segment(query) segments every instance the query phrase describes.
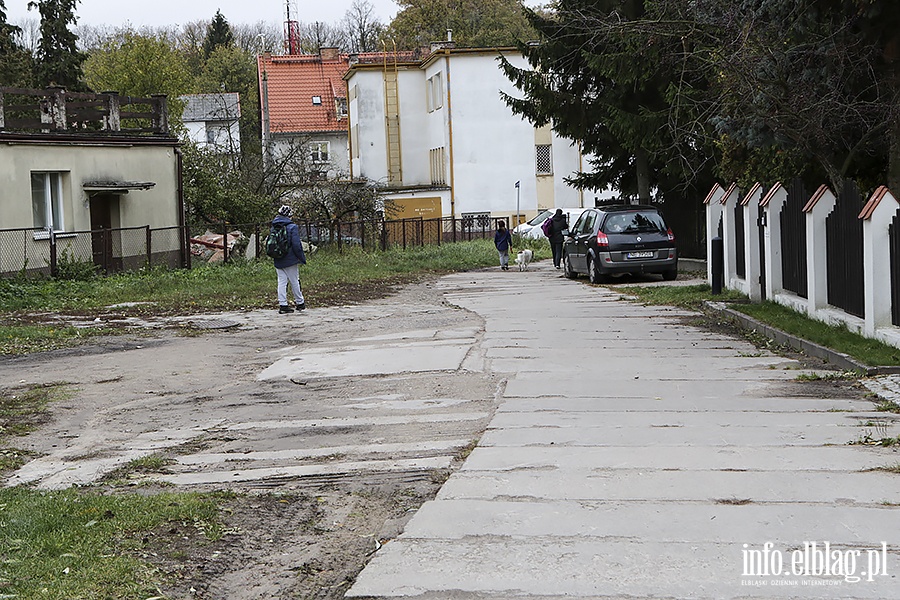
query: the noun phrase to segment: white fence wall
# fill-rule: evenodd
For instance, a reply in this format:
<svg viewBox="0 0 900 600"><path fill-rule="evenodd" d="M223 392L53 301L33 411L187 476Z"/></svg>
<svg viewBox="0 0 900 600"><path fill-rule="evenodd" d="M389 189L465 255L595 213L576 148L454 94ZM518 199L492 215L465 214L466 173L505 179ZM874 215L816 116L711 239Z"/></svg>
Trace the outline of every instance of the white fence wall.
<svg viewBox="0 0 900 600"><path fill-rule="evenodd" d="M788 191L779 183L766 190L758 183L742 196L735 183L725 190L716 183L705 199L707 234L708 276L712 283L712 239L718 235L721 221L724 251L725 287L745 293L752 301L771 300L828 324L843 324L853 331L900 348L900 327L892 321L892 285L900 285L900 276L892 280L891 268L892 260L889 230L896 215L900 215L900 203L887 187L880 187L868 200L858 217L863 222L863 248L865 316L860 318L828 303L828 284L826 219L835 209L837 198L827 186L821 186L808 200L804 208L806 243L806 299L784 288L783 265L783 236L792 234L782 230L781 215L788 197ZM736 209L742 210L743 222L742 237L735 234ZM738 273L738 242L743 244L744 267L743 274ZM892 258L900 266L900 255Z"/></svg>

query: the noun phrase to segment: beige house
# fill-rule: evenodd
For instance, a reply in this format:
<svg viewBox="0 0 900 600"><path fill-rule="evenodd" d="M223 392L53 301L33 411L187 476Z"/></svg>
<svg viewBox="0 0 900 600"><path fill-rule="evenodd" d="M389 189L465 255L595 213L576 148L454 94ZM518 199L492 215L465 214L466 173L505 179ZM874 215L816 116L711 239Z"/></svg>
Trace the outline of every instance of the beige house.
<svg viewBox="0 0 900 600"><path fill-rule="evenodd" d="M181 179L181 158L177 139L168 132L166 102L163 96L142 99L121 97L115 94L78 94L59 89L35 90L0 88L0 273L27 271L53 271L60 260L90 262L108 271L161 263L177 266L184 263L186 242Z"/></svg>

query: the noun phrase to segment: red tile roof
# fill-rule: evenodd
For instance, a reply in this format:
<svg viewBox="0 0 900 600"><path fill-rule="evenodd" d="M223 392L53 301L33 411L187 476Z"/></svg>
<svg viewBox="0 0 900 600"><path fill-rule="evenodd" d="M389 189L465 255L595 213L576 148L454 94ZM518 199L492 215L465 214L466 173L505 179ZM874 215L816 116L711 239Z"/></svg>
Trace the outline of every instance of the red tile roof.
<svg viewBox="0 0 900 600"><path fill-rule="evenodd" d="M319 55L277 55L265 54L258 56L258 72L261 100L265 97L263 91L263 79L265 75L267 87L270 131L274 133L317 132L344 131L347 127L347 118L338 119L335 98L347 98L347 87L343 77L348 70L352 59L354 64L382 64L386 57L383 52L362 53L351 55L338 53L335 49L324 49ZM419 62L426 53L422 50L391 52L387 54L388 61L395 63ZM313 104L313 97L321 98L321 104Z"/></svg>
<svg viewBox="0 0 900 600"><path fill-rule="evenodd" d="M258 57L258 70L260 89L260 99L264 98L264 77L267 89L270 132L319 132L342 131L347 129L347 117L338 118L335 98L347 98L346 84L342 79L350 64L348 55L340 54L332 58L319 55L295 55L275 56L264 54ZM318 97L322 103L314 105L313 98Z"/></svg>

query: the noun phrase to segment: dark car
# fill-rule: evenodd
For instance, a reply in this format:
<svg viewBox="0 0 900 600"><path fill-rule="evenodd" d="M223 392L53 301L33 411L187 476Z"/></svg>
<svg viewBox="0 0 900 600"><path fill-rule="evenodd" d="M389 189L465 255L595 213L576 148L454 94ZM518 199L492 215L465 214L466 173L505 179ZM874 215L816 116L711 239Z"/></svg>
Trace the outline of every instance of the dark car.
<svg viewBox="0 0 900 600"><path fill-rule="evenodd" d="M674 280L677 275L677 249L673 233L656 207L644 205L609 205L585 210L569 231L563 250L563 263L565 275L571 279L580 274L587 274L592 283L602 283L611 275L652 273L661 274L664 280Z"/></svg>

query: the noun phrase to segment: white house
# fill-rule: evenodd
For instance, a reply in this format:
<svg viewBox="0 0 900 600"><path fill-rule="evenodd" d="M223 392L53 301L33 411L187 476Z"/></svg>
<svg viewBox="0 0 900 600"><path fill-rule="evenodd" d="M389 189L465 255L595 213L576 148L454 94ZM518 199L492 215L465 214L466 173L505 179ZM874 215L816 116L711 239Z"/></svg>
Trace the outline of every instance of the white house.
<svg viewBox="0 0 900 600"><path fill-rule="evenodd" d="M516 49L456 49L451 42L433 44L430 54L418 60L383 55L378 61L350 56L350 68L346 75L349 103L350 175L379 182L383 197L394 201L403 217L427 217L481 215L513 217L517 214L533 215L542 208L584 206L585 196L563 180L583 167L579 145L556 135L549 126L538 128L512 112L500 96L501 91L515 97L519 92L500 69L498 59L501 54L518 67L527 68L527 62Z"/></svg>
<svg viewBox="0 0 900 600"><path fill-rule="evenodd" d="M185 104L182 121L187 131L188 139L201 147L224 153L234 154L240 152L240 143L239 120L241 115L239 93L216 93L214 94L193 94L179 97Z"/></svg>

